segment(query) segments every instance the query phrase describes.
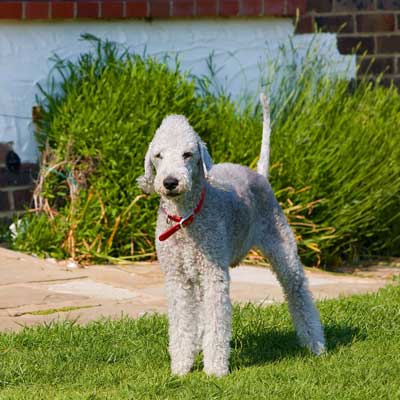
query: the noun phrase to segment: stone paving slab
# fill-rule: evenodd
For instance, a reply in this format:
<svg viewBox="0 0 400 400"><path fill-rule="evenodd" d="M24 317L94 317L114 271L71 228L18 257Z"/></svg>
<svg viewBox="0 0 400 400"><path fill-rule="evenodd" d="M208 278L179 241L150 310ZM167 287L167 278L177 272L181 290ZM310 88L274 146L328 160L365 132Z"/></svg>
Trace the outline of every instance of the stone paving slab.
<svg viewBox="0 0 400 400"><path fill-rule="evenodd" d="M119 318L123 315L134 317L153 312L162 313L166 311L166 302L164 292L164 277L157 263L152 263L123 266L108 265L92 266L85 268L68 268L66 263L54 263L27 255L0 248L0 330L19 330L23 327L58 320L76 320L79 324L102 318ZM233 302L245 303L252 302L265 305L284 301L284 296L278 282L270 269L251 266L241 266L231 270L231 297ZM392 274L363 277L306 271L314 298L322 299L357 293L373 292L386 285Z"/></svg>
<svg viewBox="0 0 400 400"><path fill-rule="evenodd" d="M84 269L80 269L71 274L71 270L59 268L55 268L53 263L18 252L14 252L0 247L0 285L32 282L41 282L58 280L77 279L87 276Z"/></svg>

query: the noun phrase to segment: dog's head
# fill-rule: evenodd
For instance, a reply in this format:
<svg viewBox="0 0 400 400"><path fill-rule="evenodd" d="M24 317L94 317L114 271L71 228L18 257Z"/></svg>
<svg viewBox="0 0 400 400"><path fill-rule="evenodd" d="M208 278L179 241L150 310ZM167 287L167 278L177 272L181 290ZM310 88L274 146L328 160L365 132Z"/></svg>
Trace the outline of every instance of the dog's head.
<svg viewBox="0 0 400 400"><path fill-rule="evenodd" d="M194 180L208 179L208 171L211 169L212 161L205 144L201 140L185 117L180 115L170 115L163 120L160 126L157 130L153 139L149 146L145 159L144 167L145 171L144 175L137 179L138 185L144 192L149 193L155 192L162 196L173 197L178 196L191 190Z"/></svg>

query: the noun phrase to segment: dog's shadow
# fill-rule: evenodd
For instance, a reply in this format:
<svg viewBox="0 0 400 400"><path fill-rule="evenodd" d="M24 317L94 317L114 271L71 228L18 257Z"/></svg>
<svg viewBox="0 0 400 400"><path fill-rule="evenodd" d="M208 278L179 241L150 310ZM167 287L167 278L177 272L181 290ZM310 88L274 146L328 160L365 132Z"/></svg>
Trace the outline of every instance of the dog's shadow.
<svg viewBox="0 0 400 400"><path fill-rule="evenodd" d="M298 357L308 355L309 351L301 347L294 331L286 331L268 330L268 331L257 333L249 333L241 337L234 337L232 341L231 365L231 369L236 369L240 367L246 367L260 365L278 361L284 359ZM357 328L344 325L325 325L324 327L327 344L327 351L330 353L341 347L347 346L356 341L362 341L366 339L366 335Z"/></svg>

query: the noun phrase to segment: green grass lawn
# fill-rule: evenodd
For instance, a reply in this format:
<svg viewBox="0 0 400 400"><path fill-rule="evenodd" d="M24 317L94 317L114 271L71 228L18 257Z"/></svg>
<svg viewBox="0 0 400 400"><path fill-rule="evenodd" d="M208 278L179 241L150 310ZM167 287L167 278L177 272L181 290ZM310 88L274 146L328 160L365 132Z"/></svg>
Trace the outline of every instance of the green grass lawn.
<svg viewBox="0 0 400 400"><path fill-rule="evenodd" d="M72 323L64 323L27 329L17 334L0 334L0 399L231 399L400 399L400 285L393 285L373 294L320 302L319 306L326 331L328 350L326 355L318 358L299 348L285 306L257 307L249 305L235 310L230 375L221 379L208 377L202 371L201 357L196 361L194 372L183 378L170 376L167 342L167 319L163 316L149 316L134 320L126 318L118 321L101 321L82 327Z"/></svg>

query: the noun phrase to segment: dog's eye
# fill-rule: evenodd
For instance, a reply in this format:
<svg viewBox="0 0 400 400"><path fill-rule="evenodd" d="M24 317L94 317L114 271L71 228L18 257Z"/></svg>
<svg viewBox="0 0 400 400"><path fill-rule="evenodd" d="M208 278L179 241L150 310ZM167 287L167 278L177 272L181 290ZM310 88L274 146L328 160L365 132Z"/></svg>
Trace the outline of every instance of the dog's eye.
<svg viewBox="0 0 400 400"><path fill-rule="evenodd" d="M161 153L157 153L155 156L155 158L160 159L162 159L162 157Z"/></svg>
<svg viewBox="0 0 400 400"><path fill-rule="evenodd" d="M191 158L193 155L193 153L189 152L185 152L184 154L183 152L183 157L185 160Z"/></svg>

